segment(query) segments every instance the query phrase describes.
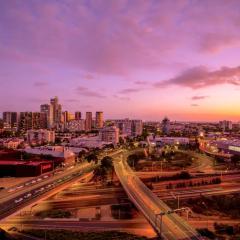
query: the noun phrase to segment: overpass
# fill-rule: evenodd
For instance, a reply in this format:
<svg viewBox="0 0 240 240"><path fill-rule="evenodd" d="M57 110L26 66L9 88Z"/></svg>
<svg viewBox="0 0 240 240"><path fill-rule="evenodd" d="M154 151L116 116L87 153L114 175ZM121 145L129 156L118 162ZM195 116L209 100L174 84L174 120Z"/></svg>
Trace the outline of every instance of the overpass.
<svg viewBox="0 0 240 240"><path fill-rule="evenodd" d="M128 196L138 209L143 213L145 217L153 227L159 236L160 236L164 239L171 240L182 240L193 239L191 240L203 239L185 220L180 217L161 200L150 190L146 187L142 181L137 177L127 163L123 159L115 158L114 163L114 168L117 175L122 185Z"/></svg>

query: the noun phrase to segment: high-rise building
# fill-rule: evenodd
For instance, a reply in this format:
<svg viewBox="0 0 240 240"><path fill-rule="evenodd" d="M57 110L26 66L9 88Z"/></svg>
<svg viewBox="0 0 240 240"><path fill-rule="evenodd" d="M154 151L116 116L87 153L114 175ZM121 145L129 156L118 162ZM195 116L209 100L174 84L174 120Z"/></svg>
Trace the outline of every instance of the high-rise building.
<svg viewBox="0 0 240 240"><path fill-rule="evenodd" d="M112 123L119 128L120 132L120 134L126 136L130 136L134 137L142 134L143 124L142 125L142 120L138 120L124 119L119 119L117 120L112 120Z"/></svg>
<svg viewBox="0 0 240 240"><path fill-rule="evenodd" d="M78 132L85 131L85 120L83 119L79 119L81 120L71 120L67 123L66 128L68 130L71 132Z"/></svg>
<svg viewBox="0 0 240 240"><path fill-rule="evenodd" d="M59 97L55 97L50 100L50 108L52 108L50 112L51 115L53 115L49 117L53 119L52 120L54 126L58 126L61 122L62 111L62 107L60 103L59 105L58 98Z"/></svg>
<svg viewBox="0 0 240 240"><path fill-rule="evenodd" d="M3 120L4 128L13 129L17 129L18 121L18 119L17 112L3 112Z"/></svg>
<svg viewBox="0 0 240 240"><path fill-rule="evenodd" d="M109 127L105 127L100 130L99 135L100 140L106 142L114 144L114 145L118 143L119 141L119 129L115 126L107 126Z"/></svg>
<svg viewBox="0 0 240 240"><path fill-rule="evenodd" d="M0 119L0 130L3 129L4 126L3 119Z"/></svg>
<svg viewBox="0 0 240 240"><path fill-rule="evenodd" d="M24 131L25 131L29 130L33 128L33 113L31 112L20 112L19 125L19 130Z"/></svg>
<svg viewBox="0 0 240 240"><path fill-rule="evenodd" d="M91 131L92 127L92 112L86 112L85 126L85 130L87 131Z"/></svg>
<svg viewBox="0 0 240 240"><path fill-rule="evenodd" d="M54 131L50 131L45 129L42 129L38 130L28 130L27 133L27 139L29 144L39 144L54 143L55 141L55 133Z"/></svg>
<svg viewBox="0 0 240 240"><path fill-rule="evenodd" d="M132 124L131 128L132 132L132 136L138 136L142 135L143 129L143 125L142 120L132 120Z"/></svg>
<svg viewBox="0 0 240 240"><path fill-rule="evenodd" d="M166 116L162 121L162 131L164 135L165 135L169 134L170 128L170 121Z"/></svg>
<svg viewBox="0 0 240 240"><path fill-rule="evenodd" d="M228 130L232 130L233 127L232 122L233 121L222 120L224 121L220 121L219 123L219 127L224 131Z"/></svg>
<svg viewBox="0 0 240 240"><path fill-rule="evenodd" d="M68 116L68 111L64 111L62 114L62 122L65 124L69 121Z"/></svg>
<svg viewBox="0 0 240 240"><path fill-rule="evenodd" d="M32 115L32 129L40 129L41 127L41 113L39 112L33 112Z"/></svg>
<svg viewBox="0 0 240 240"><path fill-rule="evenodd" d="M102 128L103 126L103 112L96 112L95 125L96 128Z"/></svg>
<svg viewBox="0 0 240 240"><path fill-rule="evenodd" d="M62 114L63 117L62 122L65 124L70 121L73 120L75 120L75 115L67 111L64 111Z"/></svg>
<svg viewBox="0 0 240 240"><path fill-rule="evenodd" d="M42 114L42 120L44 123L43 122L44 128L50 128L53 123L53 119L51 118L52 114L51 109L52 109L49 104L43 104L41 105L40 106L40 111Z"/></svg>
<svg viewBox="0 0 240 240"><path fill-rule="evenodd" d="M82 119L81 112L77 111L79 112L75 112L75 120L81 120Z"/></svg>

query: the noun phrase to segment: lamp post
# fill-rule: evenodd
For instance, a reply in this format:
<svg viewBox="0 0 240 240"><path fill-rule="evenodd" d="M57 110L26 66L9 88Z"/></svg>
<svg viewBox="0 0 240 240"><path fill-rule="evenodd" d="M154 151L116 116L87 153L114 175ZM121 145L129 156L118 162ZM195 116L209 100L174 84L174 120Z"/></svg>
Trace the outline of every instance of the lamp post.
<svg viewBox="0 0 240 240"><path fill-rule="evenodd" d="M208 211L208 208L205 202L203 200L202 204L202 206L203 204ZM208 222L209 218L208 220L209 217L207 212L207 229L208 227Z"/></svg>
<svg viewBox="0 0 240 240"><path fill-rule="evenodd" d="M156 214L155 215L156 223L155 223L157 226L157 219L159 215L160 217L160 237L162 240L162 233L163 219L163 215L167 214L165 212L161 212Z"/></svg>
<svg viewBox="0 0 240 240"><path fill-rule="evenodd" d="M37 203L33 205L32 205L30 209L30 215L32 215L32 212L33 208L37 206L39 204Z"/></svg>
<svg viewBox="0 0 240 240"><path fill-rule="evenodd" d="M172 192L170 192L174 199L177 199L177 207L179 210L180 206L180 200L179 195L176 195Z"/></svg>

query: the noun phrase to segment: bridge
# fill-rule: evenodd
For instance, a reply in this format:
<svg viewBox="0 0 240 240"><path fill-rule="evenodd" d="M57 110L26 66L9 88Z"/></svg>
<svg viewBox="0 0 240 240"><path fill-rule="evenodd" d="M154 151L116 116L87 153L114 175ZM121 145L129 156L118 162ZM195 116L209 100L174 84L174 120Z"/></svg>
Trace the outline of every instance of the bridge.
<svg viewBox="0 0 240 240"><path fill-rule="evenodd" d="M114 163L114 168L117 175L122 185L128 196L135 206L139 209L161 238L169 240L182 240L193 239L191 240L203 239L187 222L178 215L171 209L150 190L146 187L144 183L137 177L124 159L115 158Z"/></svg>

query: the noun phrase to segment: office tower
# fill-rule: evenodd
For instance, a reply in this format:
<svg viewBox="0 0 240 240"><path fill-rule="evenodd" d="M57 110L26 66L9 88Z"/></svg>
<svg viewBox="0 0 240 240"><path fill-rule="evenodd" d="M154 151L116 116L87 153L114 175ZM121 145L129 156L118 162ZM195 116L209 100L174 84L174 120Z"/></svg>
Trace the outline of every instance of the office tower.
<svg viewBox="0 0 240 240"><path fill-rule="evenodd" d="M165 135L169 134L170 128L170 121L166 116L162 121L162 131L164 135Z"/></svg>
<svg viewBox="0 0 240 240"><path fill-rule="evenodd" d="M19 125L19 130L24 131L25 131L29 130L33 128L33 113L31 112L20 112Z"/></svg>
<svg viewBox="0 0 240 240"><path fill-rule="evenodd" d="M32 115L32 129L40 129L41 127L41 113L39 112L33 112Z"/></svg>
<svg viewBox="0 0 240 240"><path fill-rule="evenodd" d="M3 119L0 119L0 130L3 129L4 124Z"/></svg>
<svg viewBox="0 0 240 240"><path fill-rule="evenodd" d="M86 112L85 126L85 130L87 131L91 131L92 127L92 112Z"/></svg>
<svg viewBox="0 0 240 240"><path fill-rule="evenodd" d="M132 124L131 128L132 136L138 136L142 135L143 129L143 125L142 120L132 120Z"/></svg>
<svg viewBox="0 0 240 240"><path fill-rule="evenodd" d="M75 120L81 120L81 112L75 112Z"/></svg>
<svg viewBox="0 0 240 240"><path fill-rule="evenodd" d="M61 122L62 111L62 107L59 103L58 101L58 97L55 97L50 100L50 116L51 114L50 118L52 118L53 124L55 126L59 125Z"/></svg>
<svg viewBox="0 0 240 240"><path fill-rule="evenodd" d="M79 119L81 120L71 120L67 123L66 128L68 131L73 132L78 132L85 131L85 120L83 119Z"/></svg>
<svg viewBox="0 0 240 240"><path fill-rule="evenodd" d="M107 126L109 127L105 127L100 130L99 134L100 140L105 142L114 144L114 145L118 143L119 141L119 129L115 126Z"/></svg>
<svg viewBox="0 0 240 240"><path fill-rule="evenodd" d="M228 130L232 130L233 126L232 125L232 121L222 120L224 121L220 121L219 123L219 127L224 131Z"/></svg>
<svg viewBox="0 0 240 240"><path fill-rule="evenodd" d="M33 112L32 115L32 129L46 129L48 127L47 124L47 117L46 113L42 112Z"/></svg>
<svg viewBox="0 0 240 240"><path fill-rule="evenodd" d="M67 111L64 111L62 114L62 121L64 124L72 120L75 120L75 115Z"/></svg>
<svg viewBox="0 0 240 240"><path fill-rule="evenodd" d="M95 125L96 128L102 128L103 126L103 112L96 112Z"/></svg>
<svg viewBox="0 0 240 240"><path fill-rule="evenodd" d="M13 129L17 129L18 122L17 113L18 112L3 112L3 120L4 128Z"/></svg>
<svg viewBox="0 0 240 240"><path fill-rule="evenodd" d="M112 120L113 124L119 128L120 132L121 135L128 136L132 136L134 137L142 134L142 131L143 127L142 120L138 120L122 119L118 119L116 120Z"/></svg>
<svg viewBox="0 0 240 240"><path fill-rule="evenodd" d="M40 112L43 113L42 118L44 128L50 128L52 126L53 122L51 109L52 109L49 104L44 104L40 105Z"/></svg>
<svg viewBox="0 0 240 240"><path fill-rule="evenodd" d="M65 124L69 121L68 116L68 111L64 111L62 114L62 122Z"/></svg>
<svg viewBox="0 0 240 240"><path fill-rule="evenodd" d="M41 129L39 130L28 130L27 133L27 140L29 144L33 144L33 145L37 144L41 144L54 143L55 141L55 133L54 131L50 131L45 129Z"/></svg>

